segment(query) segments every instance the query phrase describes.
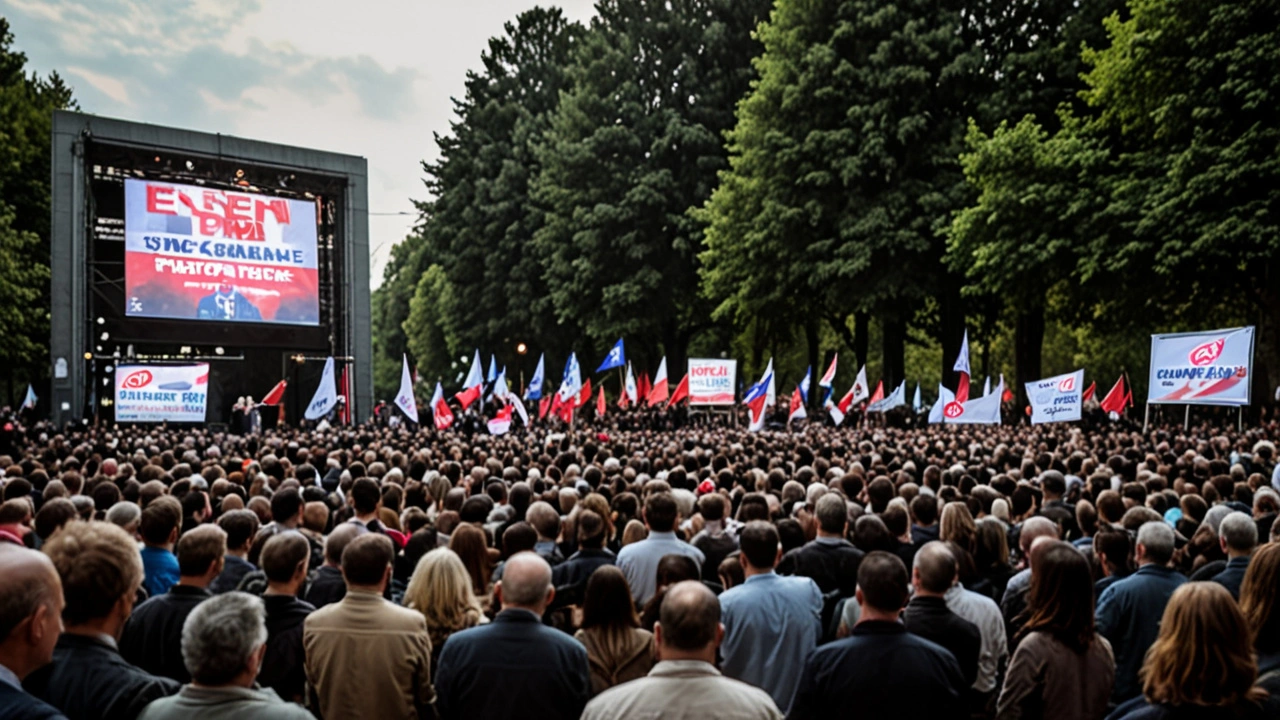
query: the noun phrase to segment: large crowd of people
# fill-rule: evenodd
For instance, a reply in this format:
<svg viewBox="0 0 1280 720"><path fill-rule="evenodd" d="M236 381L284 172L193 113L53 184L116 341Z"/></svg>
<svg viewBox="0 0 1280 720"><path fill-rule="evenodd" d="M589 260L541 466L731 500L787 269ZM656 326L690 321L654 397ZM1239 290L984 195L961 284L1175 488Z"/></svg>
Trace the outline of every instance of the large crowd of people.
<svg viewBox="0 0 1280 720"><path fill-rule="evenodd" d="M466 425L446 433L377 424L225 434L205 428L9 426L0 451L0 718L160 720L198 718L782 718L1280 718L1280 457L1273 442L1280 425L1139 429L1110 421L1065 425L889 428L864 425L755 433L709 420L672 422L660 415L624 414L599 428L524 428L496 438Z"/></svg>

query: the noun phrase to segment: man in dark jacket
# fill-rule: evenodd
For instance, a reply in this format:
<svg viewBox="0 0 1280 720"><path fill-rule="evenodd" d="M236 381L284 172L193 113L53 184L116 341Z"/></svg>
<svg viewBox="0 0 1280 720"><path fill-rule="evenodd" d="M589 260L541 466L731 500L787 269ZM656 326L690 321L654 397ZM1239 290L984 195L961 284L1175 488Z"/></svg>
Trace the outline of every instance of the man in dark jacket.
<svg viewBox="0 0 1280 720"><path fill-rule="evenodd" d="M575 720L581 715L591 691L586 649L569 635L543 625L540 619L556 593L551 583L551 567L535 553L521 552L508 560L503 578L495 588L495 596L503 608L492 623L452 634L444 645L436 675L437 710L444 720L467 718L514 717Z"/></svg>
<svg viewBox="0 0 1280 720"><path fill-rule="evenodd" d="M0 577L4 578L7 600L0 604L0 717L15 720L51 720L64 717L57 709L26 692L21 685L22 680L35 670L50 663L61 628L60 614L63 606L62 587L55 567L44 554L23 548L0 549Z"/></svg>
<svg viewBox="0 0 1280 720"><path fill-rule="evenodd" d="M940 541L926 543L917 553L914 559L912 582L915 592L905 611L905 624L908 631L945 648L956 659L967 686L972 685L977 676L979 657L981 650L981 633L978 627L950 610L945 602L945 594L958 578L958 563L948 547Z"/></svg>
<svg viewBox="0 0 1280 720"><path fill-rule="evenodd" d="M965 716L965 706L960 700L966 684L952 655L936 644L909 633L897 618L907 599L908 576L905 564L894 554L878 551L868 554L860 565L856 598L861 610L860 618L849 637L818 647L810 656L788 718L819 718L842 717L855 707L859 718L894 720L901 718L959 719Z"/></svg>
<svg viewBox="0 0 1280 720"><path fill-rule="evenodd" d="M153 674L171 678L181 683L190 682L190 675L185 665L181 650L182 628L188 615L199 603L213 596L207 588L222 570L226 548L226 533L215 525L203 525L190 531L179 539L177 549L180 574L179 582L169 592L149 599L137 607L125 625L120 641L120 651L124 659Z"/></svg>
<svg viewBox="0 0 1280 720"><path fill-rule="evenodd" d="M856 589L857 570L865 554L846 539L848 523L847 504L842 497L834 493L828 493L818 500L815 510L818 523L817 537L812 541L787 553L778 565L777 572L783 575L797 575L813 579L823 594L838 590L841 597L852 597Z"/></svg>
<svg viewBox="0 0 1280 720"><path fill-rule="evenodd" d="M346 593L346 584L341 572L341 557L344 550L355 538L368 532L367 528L355 523L345 523L335 528L326 538L324 548L324 563L313 575L303 598L308 603L317 609L342 600Z"/></svg>
<svg viewBox="0 0 1280 720"><path fill-rule="evenodd" d="M276 492L271 498L271 510L272 522L262 527L254 539L246 559L252 564L257 564L263 546L272 535L288 530L298 530L303 526L305 507L305 502L299 490L293 487L287 487ZM315 570L324 564L324 547L317 541L311 541L311 556L310 567Z"/></svg>
<svg viewBox="0 0 1280 720"><path fill-rule="evenodd" d="M910 507L913 523L911 527L911 540L917 550L925 544L939 539L938 512L937 497L931 494L921 494L912 500Z"/></svg>
<svg viewBox="0 0 1280 720"><path fill-rule="evenodd" d="M210 593L219 594L236 590L244 576L255 570L254 565L248 562L247 556L254 538L259 528L259 521L256 514L248 510L232 510L222 515L218 520L218 524L227 534L227 551L222 572L209 586Z"/></svg>
<svg viewBox="0 0 1280 720"><path fill-rule="evenodd" d="M134 597L143 579L142 563L136 544L124 530L107 522L70 523L43 547L59 572L66 604L62 613L64 630L55 647L52 663L30 674L23 685L32 694L59 709L67 718L100 718L104 720L133 720L150 701L177 693L181 685L171 679L154 676L124 661L115 645L133 608Z"/></svg>
<svg viewBox="0 0 1280 720"><path fill-rule="evenodd" d="M1225 587L1239 601L1240 590L1250 559L1258 540L1258 532L1256 523L1250 516L1242 512L1233 512L1224 518L1219 527L1219 538L1221 546L1228 558L1225 569L1211 579Z"/></svg>
<svg viewBox="0 0 1280 720"><path fill-rule="evenodd" d="M257 681L262 686L271 688L286 701L303 703L306 697L303 635L305 618L316 608L296 597L306 579L310 553L309 541L298 532L286 532L272 537L264 547L260 559L268 584L263 597L266 612L267 644Z"/></svg>
<svg viewBox="0 0 1280 720"><path fill-rule="evenodd" d="M553 585L558 588L584 586L593 572L601 566L616 564L616 555L604 548L605 536L605 527L603 517L592 511L583 509L578 512L576 521L578 545L579 550L562 563L553 568Z"/></svg>

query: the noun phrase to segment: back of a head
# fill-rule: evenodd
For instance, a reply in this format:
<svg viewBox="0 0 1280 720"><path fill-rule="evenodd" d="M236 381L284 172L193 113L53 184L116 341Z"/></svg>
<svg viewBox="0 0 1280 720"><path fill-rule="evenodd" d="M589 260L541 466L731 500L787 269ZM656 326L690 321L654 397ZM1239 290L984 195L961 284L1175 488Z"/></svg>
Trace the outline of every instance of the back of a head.
<svg viewBox="0 0 1280 720"><path fill-rule="evenodd" d="M1219 526L1219 536L1226 544L1229 550L1240 552L1250 552L1258 543L1258 537L1257 524L1250 516L1242 512L1232 512L1224 518Z"/></svg>
<svg viewBox="0 0 1280 720"><path fill-rule="evenodd" d="M577 543L584 548L598 549L603 547L605 539L605 524L603 518L596 512L584 509L579 509L576 520Z"/></svg>
<svg viewBox="0 0 1280 720"><path fill-rule="evenodd" d="M662 646L684 651L699 651L716 641L721 614L720 605L715 595L700 582L691 580L678 583L669 588L663 598L659 613L659 622Z"/></svg>
<svg viewBox="0 0 1280 720"><path fill-rule="evenodd" d="M533 552L522 552L511 557L504 567L503 576L500 582L502 603L504 607L516 607L529 609L540 608L547 600L548 592L551 588L551 566L542 558Z"/></svg>
<svg viewBox="0 0 1280 720"><path fill-rule="evenodd" d="M559 535L561 519L559 514L548 502L541 501L531 504L526 513L526 520L537 532L542 537L554 540Z"/></svg>
<svg viewBox="0 0 1280 720"><path fill-rule="evenodd" d="M178 529L182 521L182 510L180 502L171 496L166 495L157 498L150 503L142 510L139 528L139 533L147 544L159 546L167 544L174 530Z"/></svg>
<svg viewBox="0 0 1280 720"><path fill-rule="evenodd" d="M1037 545L1032 558L1032 580L1028 598L1029 619L1024 627L1024 632L1038 631L1045 632L1078 653L1085 652L1094 638L1094 596L1091 571L1088 561L1082 553L1067 543L1059 541L1045 541L1046 545Z"/></svg>
<svg viewBox="0 0 1280 720"><path fill-rule="evenodd" d="M264 545L259 558L259 564L269 582L282 583L291 581L300 566L304 569L310 557L310 542L298 531L288 531L273 535Z"/></svg>
<svg viewBox="0 0 1280 720"><path fill-rule="evenodd" d="M537 543L538 534L529 523L521 521L513 524L504 531L501 538L503 554L508 557L520 552L533 550Z"/></svg>
<svg viewBox="0 0 1280 720"><path fill-rule="evenodd" d="M887 552L878 551L867 554L858 568L857 588L863 593L864 605L884 613L897 613L906 603L909 580L906 566L898 556Z"/></svg>
<svg viewBox="0 0 1280 720"><path fill-rule="evenodd" d="M1021 532L1019 538L1019 544L1024 553L1028 552L1035 540L1042 537L1048 537L1054 539L1059 539L1058 526L1051 520L1044 517L1036 516L1026 520L1022 525Z"/></svg>
<svg viewBox="0 0 1280 720"><path fill-rule="evenodd" d="M1172 558L1175 547L1175 535L1173 529L1161 520L1144 523L1139 529L1136 543L1143 548L1143 557L1145 561L1162 567L1168 564Z"/></svg>
<svg viewBox="0 0 1280 720"><path fill-rule="evenodd" d="M427 553L419 560L406 589L403 604L424 614L430 626L460 627L468 610L479 611L479 604L474 594L470 577L463 563L457 554L447 548L442 548Z"/></svg>
<svg viewBox="0 0 1280 720"><path fill-rule="evenodd" d="M725 512L725 505L723 496L714 493L702 496L698 501L697 506L699 512L706 521L718 521L723 519Z"/></svg>
<svg viewBox="0 0 1280 720"><path fill-rule="evenodd" d="M762 571L773 568L777 559L780 541L777 529L773 524L765 521L752 521L741 530L739 538L741 555L752 567Z"/></svg>
<svg viewBox="0 0 1280 720"><path fill-rule="evenodd" d="M255 536L259 528L259 522L256 514L248 510L233 510L223 514L218 520L217 525L226 532L226 544L229 549L237 549L242 547Z"/></svg>
<svg viewBox="0 0 1280 720"><path fill-rule="evenodd" d="M358 478L353 482L350 492L351 503L358 514L367 514L375 512L382 498L377 482L369 478Z"/></svg>
<svg viewBox="0 0 1280 720"><path fill-rule="evenodd" d="M212 564L223 558L226 553L226 543L227 533L216 525L202 525L188 531L179 540L176 548L180 574L185 577L201 576L207 572Z"/></svg>
<svg viewBox="0 0 1280 720"><path fill-rule="evenodd" d="M326 561L335 566L340 565L343 553L348 545L355 539L369 532L367 528L357 523L343 523L335 528L325 539L324 552Z"/></svg>
<svg viewBox="0 0 1280 720"><path fill-rule="evenodd" d="M919 495L912 500L910 506L911 514L917 525L926 526L932 525L937 520L938 510L938 501L936 497L929 495Z"/></svg>
<svg viewBox="0 0 1280 720"><path fill-rule="evenodd" d="M50 613L57 613L57 601L61 596L56 568L47 556L39 552L23 548L0 548L0 577L4 578L5 590L0 595L0 644L4 644L17 626L34 615L41 606L48 607Z"/></svg>
<svg viewBox="0 0 1280 720"><path fill-rule="evenodd" d="M597 628L616 629L634 628L639 626L631 596L630 588L622 571L613 565L605 565L596 569L588 579L583 599L583 617L581 625L583 629Z"/></svg>
<svg viewBox="0 0 1280 720"><path fill-rule="evenodd" d="M1252 557L1242 583L1240 593L1240 607L1254 637L1254 644L1257 652L1270 654L1280 651L1280 543L1273 542L1260 547Z"/></svg>
<svg viewBox="0 0 1280 720"><path fill-rule="evenodd" d="M277 523L285 523L295 519L304 506L304 501L300 492L295 488L289 487L278 491L271 498L271 516L273 521Z"/></svg>
<svg viewBox="0 0 1280 720"><path fill-rule="evenodd" d="M212 597L196 606L187 617L182 628L181 649L184 663L194 682L204 686L215 687L228 685L246 670L250 656L267 641L264 604L261 599L247 593L234 591Z"/></svg>
<svg viewBox="0 0 1280 720"><path fill-rule="evenodd" d="M342 572L349 586L375 587L381 583L394 557L394 545L389 537L379 533L370 532L351 540L343 552L341 558Z"/></svg>
<svg viewBox="0 0 1280 720"><path fill-rule="evenodd" d="M652 532L673 532L678 516L678 511L675 499L669 492L654 492L645 499L644 512L645 521Z"/></svg>
<svg viewBox="0 0 1280 720"><path fill-rule="evenodd" d="M1257 667L1249 629L1237 604L1225 587L1215 582L1193 582L1184 584L1173 593L1160 620L1159 636L1148 652L1141 673L1144 694L1150 702L1178 706L1216 706L1229 708L1247 700L1257 701L1266 696L1254 688Z"/></svg>
<svg viewBox="0 0 1280 720"><path fill-rule="evenodd" d="M914 556L913 567L918 577L921 589L930 593L942 594L948 590L955 581L958 569L957 560L944 541L933 541L924 544Z"/></svg>
<svg viewBox="0 0 1280 720"><path fill-rule="evenodd" d="M121 598L135 593L143 578L141 557L134 541L124 530L113 524L101 522L78 522L69 524L46 544L43 549L53 563L60 577L66 602L62 617L67 625L76 625L107 617Z"/></svg>
<svg viewBox="0 0 1280 720"><path fill-rule="evenodd" d="M815 507L815 513L818 521L819 527L823 532L834 535L842 535L848 522L848 507L844 498L834 493L828 493L819 498Z"/></svg>

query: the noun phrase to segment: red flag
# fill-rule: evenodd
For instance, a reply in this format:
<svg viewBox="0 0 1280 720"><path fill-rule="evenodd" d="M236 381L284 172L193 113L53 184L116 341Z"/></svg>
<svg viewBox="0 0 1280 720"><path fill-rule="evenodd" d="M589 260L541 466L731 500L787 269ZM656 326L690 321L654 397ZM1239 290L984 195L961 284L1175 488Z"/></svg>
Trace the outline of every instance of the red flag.
<svg viewBox="0 0 1280 720"><path fill-rule="evenodd" d="M562 405L564 404L560 396L559 392L555 392L552 396L552 398L549 409L549 412L553 414L559 415Z"/></svg>
<svg viewBox="0 0 1280 720"><path fill-rule="evenodd" d="M575 409L586 406L590 402L592 394L591 381L589 377L583 384L582 390L573 405Z"/></svg>
<svg viewBox="0 0 1280 720"><path fill-rule="evenodd" d="M1125 408L1127 397L1123 375L1119 379L1100 404L1102 410L1109 413L1114 412L1118 413L1122 412Z"/></svg>
<svg viewBox="0 0 1280 720"><path fill-rule="evenodd" d="M668 399L669 390L667 372L666 358L664 357L661 362L655 379L647 394L648 405L652 407Z"/></svg>
<svg viewBox="0 0 1280 720"><path fill-rule="evenodd" d="M884 400L884 391L883 380L879 381L875 390L868 402L871 403L875 403Z"/></svg>
<svg viewBox="0 0 1280 720"><path fill-rule="evenodd" d="M454 416L444 399L441 398L437 400L433 409L434 423L438 430L446 430L451 426L454 420Z"/></svg>
<svg viewBox="0 0 1280 720"><path fill-rule="evenodd" d="M564 422L568 423L572 422L573 412L578 398L572 398L567 402L559 402L557 410L560 417ZM552 403L554 408L557 403Z"/></svg>
<svg viewBox="0 0 1280 720"><path fill-rule="evenodd" d="M630 403L628 394L626 391L625 386L621 391L617 402L617 406L621 409L627 409Z"/></svg>
<svg viewBox="0 0 1280 720"><path fill-rule="evenodd" d="M282 380L262 399L262 404L267 405L278 405L281 401L287 386L287 381Z"/></svg>
<svg viewBox="0 0 1280 720"><path fill-rule="evenodd" d="M788 422L794 419L808 417L804 405L804 400L798 386L793 392L790 400Z"/></svg>
<svg viewBox="0 0 1280 720"><path fill-rule="evenodd" d="M959 373L959 381L954 401L962 404L968 400L969 396L969 374L963 371Z"/></svg>
<svg viewBox="0 0 1280 720"><path fill-rule="evenodd" d="M538 409L539 419L545 419L549 411L552 400L552 396L544 396L539 402Z"/></svg>
<svg viewBox="0 0 1280 720"><path fill-rule="evenodd" d="M604 418L606 411L606 403L605 394L602 386L598 390L597 405L597 418Z"/></svg>
<svg viewBox="0 0 1280 720"><path fill-rule="evenodd" d="M689 395L689 386L688 375L686 374L677 386L667 403L667 406L670 407L683 401L688 399Z"/></svg>
<svg viewBox="0 0 1280 720"><path fill-rule="evenodd" d="M1083 401L1088 401L1092 399L1096 391L1096 380L1083 392Z"/></svg>
<svg viewBox="0 0 1280 720"><path fill-rule="evenodd" d="M479 399L481 395L481 385L476 385L455 394L455 398L461 405L464 410L468 408L470 404Z"/></svg>
<svg viewBox="0 0 1280 720"><path fill-rule="evenodd" d="M647 372L641 374L638 382L637 393L637 405L644 402L647 398L651 389L651 383Z"/></svg>

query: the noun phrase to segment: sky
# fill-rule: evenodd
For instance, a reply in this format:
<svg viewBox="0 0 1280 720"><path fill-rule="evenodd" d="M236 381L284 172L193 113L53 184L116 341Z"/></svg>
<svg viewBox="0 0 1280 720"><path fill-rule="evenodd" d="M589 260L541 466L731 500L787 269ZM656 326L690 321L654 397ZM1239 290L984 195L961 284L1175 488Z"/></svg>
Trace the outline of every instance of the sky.
<svg viewBox="0 0 1280 720"><path fill-rule="evenodd" d="M439 157L434 135L449 132L454 98L463 96L466 70L476 68L489 38L503 33L503 25L538 0L0 0L0 14L9 19L17 50L27 53L30 69L43 75L56 69L72 87L82 112L363 156L369 164L371 280L378 287L391 247L405 237L417 218L410 200L426 198L421 162ZM592 14L592 0L557 0L569 19L586 22Z"/></svg>

